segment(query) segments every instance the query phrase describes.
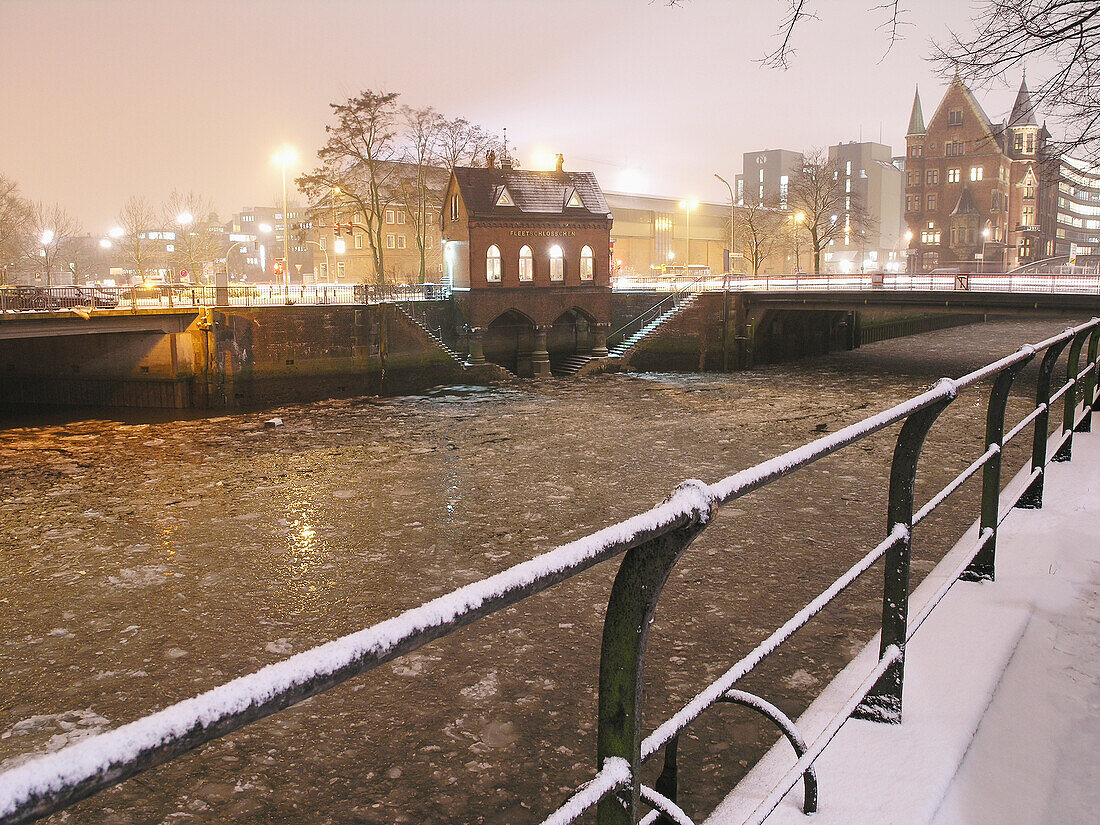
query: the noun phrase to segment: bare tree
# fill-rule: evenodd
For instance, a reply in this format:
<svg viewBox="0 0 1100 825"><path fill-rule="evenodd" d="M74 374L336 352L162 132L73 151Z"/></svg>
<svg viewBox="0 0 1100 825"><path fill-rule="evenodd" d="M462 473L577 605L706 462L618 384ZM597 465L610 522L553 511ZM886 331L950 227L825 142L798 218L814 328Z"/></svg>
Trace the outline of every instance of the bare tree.
<svg viewBox="0 0 1100 825"><path fill-rule="evenodd" d="M1066 134L1048 144L1054 151L1074 154L1100 164L1100 3L1093 0L984 0L973 9L972 29L966 33L952 32L947 40L935 46L932 59L942 76L951 78L956 72L965 83L986 88L1013 69L1025 67L1028 60L1040 59L1054 66L1054 72L1032 91L1033 102L1061 122Z"/></svg>
<svg viewBox="0 0 1100 825"><path fill-rule="evenodd" d="M440 130L438 155L440 163L448 173L456 166L474 166L483 164L486 151L493 150L501 157L507 152L502 138L463 118L443 119L440 125Z"/></svg>
<svg viewBox="0 0 1100 825"><path fill-rule="evenodd" d="M342 104L330 104L337 122L326 126L327 142L317 153L322 165L310 173L299 176L296 181L299 188L316 204L335 188L339 188L343 200L353 202L364 217L377 284L385 284L385 266L383 236L385 208L389 199L391 178L397 169L402 152L398 142L399 114L396 102L399 94L366 90Z"/></svg>
<svg viewBox="0 0 1100 825"><path fill-rule="evenodd" d="M15 181L0 174L0 285L5 285L7 281L8 268L25 256L32 245L32 204L21 195L19 187Z"/></svg>
<svg viewBox="0 0 1100 825"><path fill-rule="evenodd" d="M396 193L412 223L419 259L419 283L426 283L428 231L434 214L438 213L442 193L437 174L433 174L433 164L438 158L443 118L430 107L417 109L403 106L402 111L406 137L405 162L398 175Z"/></svg>
<svg viewBox="0 0 1100 825"><path fill-rule="evenodd" d="M820 273L821 254L830 242L870 229L871 222L864 206L855 193L845 193L839 162L829 160L828 156L820 150L812 150L804 156L801 169L791 176L788 187L788 202L794 224L792 232L805 231L811 240L814 260L814 273Z"/></svg>
<svg viewBox="0 0 1100 825"><path fill-rule="evenodd" d="M193 283L197 283L205 263L212 263L223 257L223 243L217 216L211 200L193 192L183 193L173 190L163 206L163 226L173 225L177 227L173 253L169 257L169 270L189 271Z"/></svg>
<svg viewBox="0 0 1100 825"><path fill-rule="evenodd" d="M44 286L51 287L54 270L60 271L61 251L73 237L80 232L79 223L57 204L49 205L39 202L32 207L30 222L32 240L27 255L37 270L44 278Z"/></svg>
<svg viewBox="0 0 1100 825"><path fill-rule="evenodd" d="M777 202L771 200L767 205L753 201L738 209L737 220L737 239L739 248L751 267L751 271L754 276L758 275L764 262L772 253L783 235L785 215L777 209Z"/></svg>
<svg viewBox="0 0 1100 825"><path fill-rule="evenodd" d="M159 249L149 237L150 233L156 230L158 223L158 215L147 199L140 196L133 196L127 200L119 214L119 224L123 231L121 237L115 239L123 256L132 267L133 273L138 277L144 279L156 259Z"/></svg>

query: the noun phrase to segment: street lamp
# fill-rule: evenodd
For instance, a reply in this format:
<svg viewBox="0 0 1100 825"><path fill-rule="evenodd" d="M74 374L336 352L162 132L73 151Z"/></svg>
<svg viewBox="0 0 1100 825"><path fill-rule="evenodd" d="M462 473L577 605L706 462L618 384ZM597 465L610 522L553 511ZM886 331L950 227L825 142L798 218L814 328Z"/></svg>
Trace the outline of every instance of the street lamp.
<svg viewBox="0 0 1100 825"><path fill-rule="evenodd" d="M685 274L690 274L690 243L691 239L690 232L690 218L691 210L698 206L698 202L694 200L690 201L680 201L679 206L685 210L686 218L686 245L684 265L685 269Z"/></svg>
<svg viewBox="0 0 1100 825"><path fill-rule="evenodd" d="M728 181L716 173L713 175L728 187L729 190L731 203L730 208L730 249L729 272L728 274L733 272L734 266L735 240L735 203L733 189Z"/></svg>
<svg viewBox="0 0 1100 825"><path fill-rule="evenodd" d="M804 222L806 216L802 211L788 216L788 220L792 221L791 227L794 257L795 257L794 268L795 275L800 272L800 249L798 231L799 226Z"/></svg>
<svg viewBox="0 0 1100 825"><path fill-rule="evenodd" d="M290 277L289 270L290 266L289 259L289 221L287 211L287 194L286 175L287 165L295 162L297 158L295 151L289 148L285 148L274 156L273 161L281 164L282 172L282 189L284 234L284 284L288 286Z"/></svg>

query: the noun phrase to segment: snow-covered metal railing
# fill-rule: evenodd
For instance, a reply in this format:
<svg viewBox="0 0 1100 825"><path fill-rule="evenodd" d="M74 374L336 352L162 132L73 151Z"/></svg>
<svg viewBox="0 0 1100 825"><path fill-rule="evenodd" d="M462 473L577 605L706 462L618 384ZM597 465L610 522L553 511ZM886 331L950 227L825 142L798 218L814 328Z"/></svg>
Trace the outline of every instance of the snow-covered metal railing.
<svg viewBox="0 0 1100 825"><path fill-rule="evenodd" d="M691 285L692 291L715 291L846 292L850 291L957 292L1008 293L1100 294L1100 275L1094 271L1068 273L983 273L947 272L920 274L871 272L843 274L782 273L762 275L711 275L695 280ZM644 275L634 276L620 275L613 280L613 288L618 291L651 290L659 292L681 290L686 279Z"/></svg>
<svg viewBox="0 0 1100 825"><path fill-rule="evenodd" d="M228 286L172 284L158 282L131 286L64 286L58 287L0 286L0 314L32 312L67 313L71 311L126 310L135 313L145 310L184 309L195 307L311 306L423 301L445 298L449 293L443 284L398 284L378 285L356 284L250 284L234 283Z"/></svg>
<svg viewBox="0 0 1100 825"><path fill-rule="evenodd" d="M677 740L690 724L715 705L733 698L773 719L794 744L798 758L750 820L759 823L801 777L807 785L807 810L813 807L812 763L850 714L885 722L901 721L905 644L931 607L911 622L907 619L912 528L980 469L984 472L979 537L957 575L970 579L993 578L997 529L1008 507L1041 507L1050 413L1054 400L1064 396L1063 424L1052 450L1055 460L1069 460L1074 429L1088 430L1097 400L1097 359L1100 319L1093 319L956 379L942 379L930 390L855 424L711 484L692 479L681 484L664 502L642 513L430 601L393 618L296 655L136 721L30 760L0 775L0 825L34 821L231 732L298 703L512 605L613 557L624 556L610 594L604 626L599 681L596 777L546 820L546 825L565 825L595 806L599 825L629 825L638 821L643 803L653 809L644 821L664 820L682 825L691 821L677 803ZM644 739L642 735L642 682L649 628L663 587L679 558L707 527L718 508L897 423L901 425L891 465L886 537L833 583ZM793 724L764 700L735 688L736 684L882 558L885 562L879 660L849 704L813 743L802 742ZM965 389L992 377L984 453L914 516L914 483L921 446L936 418ZM1033 421L1032 467L1027 488L1013 501L1001 502L1000 477L1003 444L1023 431ZM1004 436L1004 419L1009 390L1018 372L1041 352L1034 411ZM664 748L666 764L655 789L640 784L640 765ZM1051 387L1055 366L1068 346L1066 382L1054 395ZM953 577L932 600L933 606L953 584ZM1086 340L1089 348L1083 369L1080 362Z"/></svg>

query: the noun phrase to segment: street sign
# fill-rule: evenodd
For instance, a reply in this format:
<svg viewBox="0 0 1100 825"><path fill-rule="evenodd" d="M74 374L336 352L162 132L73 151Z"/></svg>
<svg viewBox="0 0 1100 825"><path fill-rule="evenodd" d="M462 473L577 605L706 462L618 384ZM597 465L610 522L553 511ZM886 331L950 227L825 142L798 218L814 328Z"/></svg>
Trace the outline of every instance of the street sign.
<svg viewBox="0 0 1100 825"><path fill-rule="evenodd" d="M736 252L732 252L734 253L730 253L730 257L734 259L740 259L744 258L744 253Z"/></svg>
<svg viewBox="0 0 1100 825"><path fill-rule="evenodd" d="M1071 265L1075 265L1078 252L1078 248L1076 243L1071 243L1070 245L1069 258L1068 263Z"/></svg>
<svg viewBox="0 0 1100 825"><path fill-rule="evenodd" d="M301 263L297 263L294 265L299 275L301 273L303 265Z"/></svg>

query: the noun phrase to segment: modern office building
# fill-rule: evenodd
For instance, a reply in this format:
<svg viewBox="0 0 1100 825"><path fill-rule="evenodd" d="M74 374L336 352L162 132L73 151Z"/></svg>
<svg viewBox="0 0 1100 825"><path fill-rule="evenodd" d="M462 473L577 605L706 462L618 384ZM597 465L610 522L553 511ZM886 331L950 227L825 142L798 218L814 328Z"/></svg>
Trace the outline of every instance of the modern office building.
<svg viewBox="0 0 1100 825"><path fill-rule="evenodd" d="M872 142L849 142L829 146L828 158L844 188L845 208L842 214L838 209L838 221L845 223L845 232L833 240L823 252L822 271L832 272L904 271L906 259L902 207L903 173L893 162L891 146ZM853 226L849 215L852 202L856 202L866 216L861 226Z"/></svg>
<svg viewBox="0 0 1100 825"><path fill-rule="evenodd" d="M743 154L742 174L735 177L736 198L739 205L754 203L772 206L782 209L787 209L787 191L790 178L802 169L804 158L801 152L782 149L774 149Z"/></svg>
<svg viewBox="0 0 1100 825"><path fill-rule="evenodd" d="M1060 163L1055 226L1054 255L1076 265L1096 266L1100 261L1100 166L1069 157L1061 157Z"/></svg>

